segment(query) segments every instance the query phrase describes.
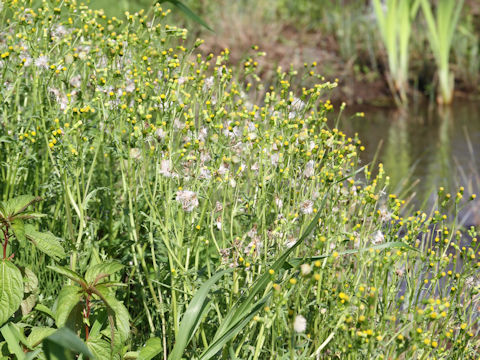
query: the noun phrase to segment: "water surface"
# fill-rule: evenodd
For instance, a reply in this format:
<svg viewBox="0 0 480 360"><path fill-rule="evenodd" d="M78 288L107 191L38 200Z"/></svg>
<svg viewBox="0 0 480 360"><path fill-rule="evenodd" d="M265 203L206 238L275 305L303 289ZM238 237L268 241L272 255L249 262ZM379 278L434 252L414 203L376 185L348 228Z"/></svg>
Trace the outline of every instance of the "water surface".
<svg viewBox="0 0 480 360"><path fill-rule="evenodd" d="M392 191L399 193L403 189L411 188L407 193L416 195L412 198L412 204L426 209L432 206L435 199L437 189L442 186L454 195L460 185L465 187L464 199L480 191L480 160L478 156L480 152L480 102L457 101L452 107L442 108L427 106L416 107L404 113L396 109L368 107L347 109L341 119L339 126L348 136L358 132L366 149L361 155L361 160L365 163L370 163L378 152L378 162L383 162L386 172L391 177ZM480 209L470 205L468 211L464 211L463 217L466 222L480 224ZM360 110L366 114L364 118L351 116Z"/></svg>

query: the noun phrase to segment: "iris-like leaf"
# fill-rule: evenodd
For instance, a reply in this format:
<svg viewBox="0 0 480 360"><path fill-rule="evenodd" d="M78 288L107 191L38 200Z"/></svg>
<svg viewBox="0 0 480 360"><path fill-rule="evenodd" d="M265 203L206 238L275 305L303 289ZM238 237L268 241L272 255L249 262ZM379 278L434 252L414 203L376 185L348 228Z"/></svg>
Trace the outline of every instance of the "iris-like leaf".
<svg viewBox="0 0 480 360"><path fill-rule="evenodd" d="M208 303L208 299L207 297L209 292L216 282L224 275L234 270L229 269L218 272L209 279L199 288L190 302L183 316L179 329L177 339L176 337L174 347L168 359L171 360L177 360L181 359L185 350L195 331L198 327L207 308Z"/></svg>

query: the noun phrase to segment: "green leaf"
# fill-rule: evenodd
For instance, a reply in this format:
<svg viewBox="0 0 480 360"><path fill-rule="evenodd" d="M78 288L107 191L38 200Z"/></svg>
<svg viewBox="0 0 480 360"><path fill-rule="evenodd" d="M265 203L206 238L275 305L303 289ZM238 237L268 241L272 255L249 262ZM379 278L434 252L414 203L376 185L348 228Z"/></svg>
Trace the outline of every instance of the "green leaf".
<svg viewBox="0 0 480 360"><path fill-rule="evenodd" d="M126 340L128 338L130 330L129 313L123 303L116 299L114 295L108 287L99 285L95 289L98 291L94 293L101 298L105 303L105 304L113 313L115 321L116 328L122 338L122 340Z"/></svg>
<svg viewBox="0 0 480 360"><path fill-rule="evenodd" d="M47 315L51 317L53 319L55 318L54 314L49 308L42 304L38 304L35 306L35 310L42 312Z"/></svg>
<svg viewBox="0 0 480 360"><path fill-rule="evenodd" d="M19 269L9 261L4 259L0 261L0 325L4 324L20 306L23 296L23 278Z"/></svg>
<svg viewBox="0 0 480 360"><path fill-rule="evenodd" d="M121 270L124 266L118 262L112 261L110 262L101 263L93 266L89 267L85 274L85 279L88 284L98 283L98 281L115 273Z"/></svg>
<svg viewBox="0 0 480 360"><path fill-rule="evenodd" d="M190 302L182 318L174 347L168 359L171 360L176 360L181 359L185 350L195 331L198 327L202 319L208 304L207 295L215 283L224 275L229 272L233 271L233 269L229 269L218 272L210 278L199 288Z"/></svg>
<svg viewBox="0 0 480 360"><path fill-rule="evenodd" d="M108 359L112 359L112 350L110 345L109 342L103 339L99 336L95 336L97 337L90 337L86 343L89 349L94 355L97 359L108 360Z"/></svg>
<svg viewBox="0 0 480 360"><path fill-rule="evenodd" d="M30 334L27 339L27 341L32 348L36 347L37 346L47 337L53 334L56 330L57 329L45 327L33 327Z"/></svg>
<svg viewBox="0 0 480 360"><path fill-rule="evenodd" d="M239 333L252 319L260 310L264 308L266 302L271 294L269 294L256 303L242 319L236 323L225 332L216 340L209 345L209 346L199 358L199 360L207 360L211 358L217 354L229 340Z"/></svg>
<svg viewBox="0 0 480 360"><path fill-rule="evenodd" d="M49 232L43 233L35 230L34 226L30 225L25 225L25 234L28 239L41 251L51 257L57 260L63 259L65 256L65 252L57 237Z"/></svg>
<svg viewBox="0 0 480 360"><path fill-rule="evenodd" d="M60 266L54 265L50 265L52 266L48 266L48 267L56 272L65 276L74 281L80 285L85 288L87 287L87 284L85 280L79 275L75 272L67 268Z"/></svg>
<svg viewBox="0 0 480 360"><path fill-rule="evenodd" d="M372 250L380 250L394 248L405 248L414 251L418 251L418 250L409 245L402 242L389 242L365 248L348 250L337 253L339 257L340 256L359 253ZM313 262L317 260L322 260L332 255L330 254L320 255L311 257L303 258L294 258L288 261L284 265L284 269L294 268L304 263Z"/></svg>
<svg viewBox="0 0 480 360"><path fill-rule="evenodd" d="M24 220L29 219L36 219L41 218L46 216L46 214L33 212L27 211L25 211L20 214L16 215L15 218Z"/></svg>
<svg viewBox="0 0 480 360"><path fill-rule="evenodd" d="M25 233L25 227L24 222L20 219L16 218L12 220L10 224L15 236L18 241L23 242L26 240Z"/></svg>
<svg viewBox="0 0 480 360"><path fill-rule="evenodd" d="M82 289L77 286L72 285L68 285L63 287L59 294L57 302L57 306L55 316L55 320L58 327L62 327L66 325L67 320L70 314L75 307L82 298L83 294Z"/></svg>
<svg viewBox="0 0 480 360"><path fill-rule="evenodd" d="M18 360L22 360L25 358L25 354L22 349L20 345L20 338L19 334L18 329L14 328L13 324L6 324L0 331L4 338L7 343L9 351L13 354L15 354Z"/></svg>
<svg viewBox="0 0 480 360"><path fill-rule="evenodd" d="M206 23L205 21L194 12L187 6L185 4L178 0L165 0L162 2L169 2L179 9L181 11L186 15L196 22L200 24L209 30L213 32L214 32Z"/></svg>
<svg viewBox="0 0 480 360"><path fill-rule="evenodd" d="M160 338L154 337L155 338L151 338L146 342L145 346L140 349L139 354L137 360L150 360L162 352L163 348L162 340Z"/></svg>
<svg viewBox="0 0 480 360"><path fill-rule="evenodd" d="M43 348L47 360L70 360L75 358L72 353L82 354L91 358L92 359L96 359L87 346L73 331L68 328L61 328L54 333L43 340Z"/></svg>
<svg viewBox="0 0 480 360"><path fill-rule="evenodd" d="M23 195L12 199L7 200L4 204L4 208L7 216L11 217L17 214L21 213L26 210L27 207L34 203L43 200L39 197L37 197L30 195Z"/></svg>

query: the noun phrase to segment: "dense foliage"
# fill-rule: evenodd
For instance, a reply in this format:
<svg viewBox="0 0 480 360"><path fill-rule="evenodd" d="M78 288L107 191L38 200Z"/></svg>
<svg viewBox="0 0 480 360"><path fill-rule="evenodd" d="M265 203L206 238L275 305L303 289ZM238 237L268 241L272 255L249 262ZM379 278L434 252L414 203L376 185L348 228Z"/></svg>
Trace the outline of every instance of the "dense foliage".
<svg viewBox="0 0 480 360"><path fill-rule="evenodd" d="M439 189L438 212L402 215L402 201L385 192L389 179L382 168L359 167L358 153L364 149L360 141L326 125L332 106L327 96L336 83L323 82L312 64L306 76L320 80L318 86L296 90L289 86L296 74L278 69L275 85L266 90L256 73L255 55L246 60L238 74L227 67L229 51L203 57L184 47L188 31L164 24L166 14L158 4L147 13L126 14L124 21L70 1L42 2L40 6L5 0L0 15L0 195L0 223L3 254L0 276L0 355L6 359L54 358L67 350L100 359L195 359L410 358L478 358L479 250L475 229L463 232L443 214L462 205L463 190L452 196Z"/></svg>

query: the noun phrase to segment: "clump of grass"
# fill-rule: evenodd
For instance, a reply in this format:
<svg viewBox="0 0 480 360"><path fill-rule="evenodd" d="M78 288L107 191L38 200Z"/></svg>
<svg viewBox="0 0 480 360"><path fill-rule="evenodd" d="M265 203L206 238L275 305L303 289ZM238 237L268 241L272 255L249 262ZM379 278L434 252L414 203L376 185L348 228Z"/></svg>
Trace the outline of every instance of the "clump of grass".
<svg viewBox="0 0 480 360"><path fill-rule="evenodd" d="M93 264L112 259L119 260L118 281L125 284L115 292L128 310L132 330L122 346L111 349L112 354L125 356L153 335L161 357L203 359L217 355L222 358L287 359L349 357L359 354L367 358L431 357L462 358L477 356L476 342L478 319L474 316L478 301L478 244L475 228L470 231L471 242L444 214L451 207L461 207L463 190L452 196L440 191L438 212L402 215L403 201L386 192L390 180L380 164L377 177L367 168L359 168L358 154L365 149L360 140L326 124L333 107L327 96L337 83L321 82L309 88L294 89L295 72L278 70L273 84L267 90L257 74L255 53L245 61L239 74L227 66L230 50L204 56L185 46L187 31L164 23L168 12L156 5L147 17L142 11L119 19L74 3L42 3L41 8L29 8L10 0L0 12L1 96L0 145L0 190L4 199L25 192L44 197L41 210L49 215L42 225L63 238L70 258L61 265L84 275ZM43 323L36 310L22 320L29 325ZM103 356L91 339L86 345L99 359ZM96 340L109 344L109 334L96 332ZM102 306L97 306L90 315L102 320ZM322 79L309 65L308 79ZM53 298L39 298L43 305L53 306ZM123 328L128 328L123 315Z"/></svg>
<svg viewBox="0 0 480 360"><path fill-rule="evenodd" d="M422 0L421 5L426 21L429 34L428 39L437 65L439 85L439 93L436 101L441 104L449 104L453 101L454 81L454 76L450 69L450 54L453 43L454 35L460 16L464 1L440 0L437 5L435 15L431 4L427 0Z"/></svg>
<svg viewBox="0 0 480 360"><path fill-rule="evenodd" d="M384 5L378 0L374 0L373 4L381 36L387 53L389 69L389 77L388 79L397 103L405 105L408 101L407 95L408 91L409 58L410 56L409 46L411 33L413 28L413 23L415 19L419 5L418 1L405 1L389 0Z"/></svg>

